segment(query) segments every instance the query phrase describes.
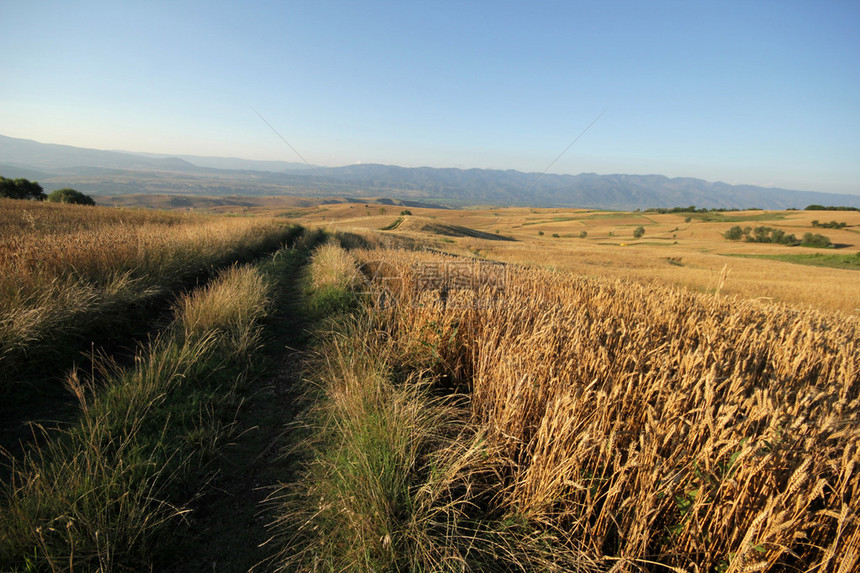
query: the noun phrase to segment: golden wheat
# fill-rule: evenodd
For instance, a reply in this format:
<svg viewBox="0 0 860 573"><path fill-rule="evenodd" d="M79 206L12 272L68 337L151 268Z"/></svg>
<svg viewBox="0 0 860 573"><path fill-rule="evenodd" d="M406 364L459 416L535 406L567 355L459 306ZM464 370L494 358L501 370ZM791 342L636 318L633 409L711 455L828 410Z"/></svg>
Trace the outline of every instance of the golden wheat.
<svg viewBox="0 0 860 573"><path fill-rule="evenodd" d="M122 209L39 203L0 199L0 361L14 354L26 353L34 343L51 337L53 332L69 328L94 313L150 298L195 277L211 271L214 267L248 255L271 243L277 243L286 230L284 225L272 219L213 217Z"/></svg>
<svg viewBox="0 0 860 573"><path fill-rule="evenodd" d="M390 318L390 329L409 342L402 351L424 357L433 354L446 370L470 384L472 422L482 427L503 458L504 491L498 500L501 508L583 544L591 557L623 568L657 563L682 569L740 571L791 567L803 570L844 571L856 566L860 519L860 391L857 320L851 316L703 295L677 289L618 280L576 277L543 271L509 268L503 292L478 282L467 288L428 282L425 275L452 259L432 254L377 250L355 252L363 263L384 261L401 275L383 286L397 302L379 310Z"/></svg>

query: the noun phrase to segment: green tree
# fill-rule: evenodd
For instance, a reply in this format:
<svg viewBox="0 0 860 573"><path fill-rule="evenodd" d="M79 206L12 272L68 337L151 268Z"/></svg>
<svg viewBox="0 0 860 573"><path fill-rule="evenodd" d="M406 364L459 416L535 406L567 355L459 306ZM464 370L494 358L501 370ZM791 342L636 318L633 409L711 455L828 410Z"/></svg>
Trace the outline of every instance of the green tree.
<svg viewBox="0 0 860 573"><path fill-rule="evenodd" d="M16 199L46 200L46 196L42 187L36 182L21 178L13 179L8 179L4 177L0 177L0 197Z"/></svg>
<svg viewBox="0 0 860 573"><path fill-rule="evenodd" d="M95 205L95 201L91 197L71 188L64 188L53 191L47 196L47 200L51 202L87 205Z"/></svg>
<svg viewBox="0 0 860 573"><path fill-rule="evenodd" d="M744 231L739 225L735 225L728 230L724 233L724 237L728 240L737 241L741 240L744 236Z"/></svg>
<svg viewBox="0 0 860 573"><path fill-rule="evenodd" d="M635 229L633 233L633 237L637 239L642 237L645 233L645 230L643 226L640 226Z"/></svg>
<svg viewBox="0 0 860 573"><path fill-rule="evenodd" d="M805 247L826 248L830 248L833 246L831 241L827 236L806 232L801 241L801 245Z"/></svg>

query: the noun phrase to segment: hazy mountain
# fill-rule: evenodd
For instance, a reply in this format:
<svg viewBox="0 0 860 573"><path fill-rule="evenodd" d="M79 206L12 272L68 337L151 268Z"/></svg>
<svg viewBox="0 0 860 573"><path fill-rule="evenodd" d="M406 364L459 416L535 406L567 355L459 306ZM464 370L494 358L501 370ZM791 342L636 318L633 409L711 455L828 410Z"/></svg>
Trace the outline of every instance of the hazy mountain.
<svg viewBox="0 0 860 573"><path fill-rule="evenodd" d="M29 140L8 137L0 135L0 163L16 167L24 167L56 174L72 168L83 167L94 167L120 169L147 169L171 171L193 169L194 165L177 158L154 158L123 152L107 151L54 144L45 144Z"/></svg>
<svg viewBox="0 0 860 573"><path fill-rule="evenodd" d="M88 194L107 195L140 193L215 195L279 195L358 198L384 195L405 201L458 206L479 205L565 207L612 209L688 206L715 208L757 208L771 209L802 208L810 204L860 206L860 196L811 192L711 182L693 178L670 178L660 175L600 175L592 173L569 175L526 173L513 170L414 168L368 164L312 169L296 163L188 156L174 157L79 148L0 136L0 176L36 179L48 190L69 186Z"/></svg>
<svg viewBox="0 0 860 573"><path fill-rule="evenodd" d="M218 157L209 157L189 155L172 155L145 153L139 153L138 155L155 158L162 158L175 157L199 167L227 170L258 171L266 171L275 172L301 170L307 170L308 166L304 163L296 162L279 161L251 160L238 158Z"/></svg>

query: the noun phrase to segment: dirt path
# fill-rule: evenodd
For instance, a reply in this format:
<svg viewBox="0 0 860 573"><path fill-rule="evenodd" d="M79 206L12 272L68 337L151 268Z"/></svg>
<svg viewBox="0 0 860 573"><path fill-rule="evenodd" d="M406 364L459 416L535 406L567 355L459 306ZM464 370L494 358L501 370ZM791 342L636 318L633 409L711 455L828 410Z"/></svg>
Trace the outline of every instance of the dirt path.
<svg viewBox="0 0 860 573"><path fill-rule="evenodd" d="M238 416L234 438L225 446L221 455L208 469L211 478L203 495L192 503L187 525L178 528L175 550L163 556L153 569L171 572L202 571L222 573L271 571L273 566L265 561L275 552L272 547L263 545L273 534L266 526L273 520L263 502L277 483L291 480L298 470L298 462L281 454L294 437L287 427L299 411L299 390L306 340L306 325L301 318L301 295L297 268L279 296L279 314L270 322L269 333L271 339L266 346L267 375L253 382Z"/></svg>
<svg viewBox="0 0 860 573"><path fill-rule="evenodd" d="M265 525L272 520L262 503L271 492L271 486L287 478L297 470L290 461L279 455L291 437L286 425L292 420L297 410L296 388L301 368L301 350L286 350L283 354L276 374L271 378L261 382L259 389L249 398L240 414L236 438L227 446L219 462L218 472L209 484L206 494L195 502L180 544L182 553L166 566L173 571L208 571L222 573L272 570L264 561L274 552L270 547L260 546L272 535Z"/></svg>

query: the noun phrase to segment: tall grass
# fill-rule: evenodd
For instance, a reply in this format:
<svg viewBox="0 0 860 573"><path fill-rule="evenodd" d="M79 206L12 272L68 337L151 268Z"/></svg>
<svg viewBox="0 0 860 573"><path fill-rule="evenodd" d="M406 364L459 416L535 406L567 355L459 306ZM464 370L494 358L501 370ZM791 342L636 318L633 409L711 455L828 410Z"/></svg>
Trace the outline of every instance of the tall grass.
<svg viewBox="0 0 860 573"><path fill-rule="evenodd" d="M220 274L210 285L182 297L176 305L176 319L169 329L141 349L132 367L123 369L105 362L98 382L70 374L67 384L81 403L80 421L63 430L36 429L45 436L20 459L11 461L11 480L3 484L0 520L0 568L38 570L108 570L149 567L155 554L164 550L171 525L180 520L196 488L194 475L229 434L239 400L237 389L246 376L251 354L259 343L259 320L267 313L269 286L255 267L233 267Z"/></svg>
<svg viewBox="0 0 860 573"><path fill-rule="evenodd" d="M85 329L83 325L113 316L127 308L142 304L187 282L210 273L216 268L237 260L246 260L270 250L298 233L298 228L269 219L212 217L122 209L0 200L0 366L10 369L24 362L33 354L48 354L57 335L68 337Z"/></svg>
<svg viewBox="0 0 860 573"><path fill-rule="evenodd" d="M277 570L456 571L472 568L491 570L590 570L590 562L579 553L552 542L553 538L488 507L500 492L498 451L489 443L484 432L470 424L466 397L440 392L451 369L442 356L451 324L439 325L415 339L391 329L391 317L360 307L349 317L327 323L309 371L315 405L304 418L306 439L299 449L309 461L300 481L283 487L274 498L281 551L272 559ZM355 284L356 259L331 243L317 250L310 267L312 293L337 285L344 290Z"/></svg>
<svg viewBox="0 0 860 573"><path fill-rule="evenodd" d="M357 255L364 260L386 259L403 272L396 306L378 311L387 317L386 336L412 341L399 352L433 358L469 389L469 424L485 435L502 488L483 511L523 523L551 535L556 542L608 567L645 570L675 569L730 571L786 569L826 571L852 571L860 561L860 359L856 319L849 316L727 299L623 281L564 276L548 272L510 269L503 291L429 287L421 275L421 262L445 260L425 254L371 251Z"/></svg>

